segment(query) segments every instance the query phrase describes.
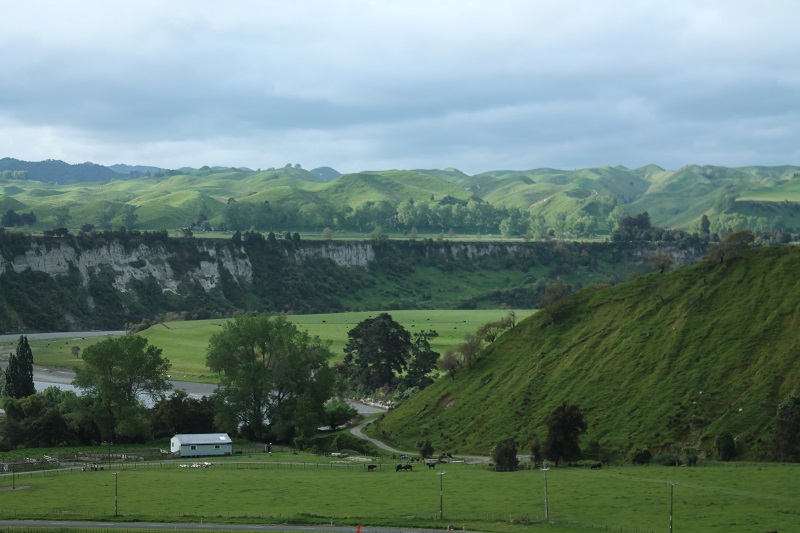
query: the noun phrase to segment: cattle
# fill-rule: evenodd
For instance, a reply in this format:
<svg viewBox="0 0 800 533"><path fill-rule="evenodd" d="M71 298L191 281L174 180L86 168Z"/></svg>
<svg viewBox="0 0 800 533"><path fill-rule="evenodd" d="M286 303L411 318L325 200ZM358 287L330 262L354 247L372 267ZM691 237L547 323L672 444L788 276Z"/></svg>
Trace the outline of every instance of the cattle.
<svg viewBox="0 0 800 533"><path fill-rule="evenodd" d="M429 468L431 469L435 469L436 463L436 462L431 461L426 463Z"/></svg>
<svg viewBox="0 0 800 533"><path fill-rule="evenodd" d="M591 465L591 469L601 469L603 465L603 463L601 462L596 462Z"/></svg>
<svg viewBox="0 0 800 533"><path fill-rule="evenodd" d="M411 471L412 469L412 465L410 464L405 464L404 466L403 464L403 469L406 470Z"/></svg>
<svg viewBox="0 0 800 533"><path fill-rule="evenodd" d="M368 471L372 471L376 469L377 467L377 465L371 464L366 466Z"/></svg>
<svg viewBox="0 0 800 533"><path fill-rule="evenodd" d="M400 464L396 465L396 472L398 472L402 470L406 470L411 471L412 469L412 465L410 464Z"/></svg>

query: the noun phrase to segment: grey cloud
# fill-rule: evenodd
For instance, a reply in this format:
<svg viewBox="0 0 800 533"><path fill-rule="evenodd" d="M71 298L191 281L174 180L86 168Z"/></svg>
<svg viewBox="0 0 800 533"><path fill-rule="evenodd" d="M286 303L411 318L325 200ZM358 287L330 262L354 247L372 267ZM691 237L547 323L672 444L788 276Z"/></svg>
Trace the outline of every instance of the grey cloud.
<svg viewBox="0 0 800 533"><path fill-rule="evenodd" d="M719 164L784 164L797 159L800 136L796 123L800 62L795 56L800 39L790 26L800 8L768 2L750 8L728 2L598 2L571 0L564 2L368 2L243 2L224 7L212 2L118 4L84 1L43 5L33 1L9 7L9 30L0 36L0 47L15 50L4 66L4 82L0 88L0 139L26 139L5 144L40 159L57 156L71 161L124 162L171 166L194 165L197 152L220 159L203 163L254 167L296 162L355 170L361 168L454 166L470 171L517 167L661 164L668 167L701 161Z"/></svg>

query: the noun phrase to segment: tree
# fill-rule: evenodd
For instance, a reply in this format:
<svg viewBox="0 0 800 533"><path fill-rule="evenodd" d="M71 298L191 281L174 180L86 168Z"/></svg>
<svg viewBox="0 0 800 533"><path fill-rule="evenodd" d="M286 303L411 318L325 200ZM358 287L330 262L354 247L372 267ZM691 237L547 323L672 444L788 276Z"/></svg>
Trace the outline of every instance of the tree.
<svg viewBox="0 0 800 533"><path fill-rule="evenodd" d="M457 357L453 351L447 351L437 362L438 369L445 372L454 380L458 369L461 367L461 360Z"/></svg>
<svg viewBox="0 0 800 533"><path fill-rule="evenodd" d="M112 207L108 206L100 210L96 214L99 226L105 228L110 228L111 222L115 215L115 211Z"/></svg>
<svg viewBox="0 0 800 533"><path fill-rule="evenodd" d="M513 311L509 311L508 315L499 320L494 321L490 321L480 326L476 331L476 336L480 339L489 342L490 344L494 342L498 336L508 329L513 328L515 324L516 316Z"/></svg>
<svg viewBox="0 0 800 533"><path fill-rule="evenodd" d="M419 452L420 458L424 459L432 458L434 450L431 441L428 439L418 441L417 445Z"/></svg>
<svg viewBox="0 0 800 533"><path fill-rule="evenodd" d="M340 400L331 401L325 404L325 417L328 425L334 432L339 426L343 426L358 415L358 411L344 400L338 399Z"/></svg>
<svg viewBox="0 0 800 533"><path fill-rule="evenodd" d="M284 317L273 317L263 314L256 316L243 316L226 323L222 331L211 336L207 349L206 362L211 370L220 373L219 386L215 394L217 412L215 420L219 426L233 432L238 430L248 438L262 441L271 439L289 442L296 438L308 438L325 420L324 403L330 398L333 385L333 374L327 362L331 355L328 345L304 331L300 331Z"/></svg>
<svg viewBox="0 0 800 533"><path fill-rule="evenodd" d="M571 461L579 459L581 454L579 443L580 437L587 429L583 413L578 405L568 405L563 401L548 417L546 423L548 431L544 446L544 453L547 458L553 461L557 464L561 461Z"/></svg>
<svg viewBox="0 0 800 533"><path fill-rule="evenodd" d="M718 435L715 442L717 451L718 458L722 461L730 461L736 454L736 445L734 437L731 433L726 431Z"/></svg>
<svg viewBox="0 0 800 533"><path fill-rule="evenodd" d="M135 213L136 209L136 206L128 204L125 204L123 210L122 219L124 228L128 230L132 230L134 226L138 219L138 214Z"/></svg>
<svg viewBox="0 0 800 533"><path fill-rule="evenodd" d="M411 344L411 338L407 330L393 319L388 313L382 313L376 317L363 320L348 332L348 342L345 349L344 365L348 367L351 383L365 390L372 390L385 386L394 385L396 378L395 373L400 374L406 370Z"/></svg>
<svg viewBox="0 0 800 533"><path fill-rule="evenodd" d="M152 428L153 438L159 438L170 437L176 434L193 433L209 433L214 432L214 412L213 401L210 397L205 396L199 399L190 397L185 391L177 390L168 398L161 398L154 406L152 410Z"/></svg>
<svg viewBox="0 0 800 533"><path fill-rule="evenodd" d="M773 442L776 459L780 461L789 461L796 462L800 461L800 396L790 395L786 400L779 405L776 417L773 438Z"/></svg>
<svg viewBox="0 0 800 533"><path fill-rule="evenodd" d="M668 255L660 252L652 255L648 258L651 264L655 268L660 272L658 273L664 273L675 261Z"/></svg>
<svg viewBox="0 0 800 533"><path fill-rule="evenodd" d="M564 299L569 292L569 287L560 280L556 284L548 285L545 289L540 305L544 308L550 318L551 322L555 323L557 319L563 316L568 312L564 303Z"/></svg>
<svg viewBox="0 0 800 533"><path fill-rule="evenodd" d="M35 394L36 392L33 380L33 356L32 351L28 342L27 336L20 336L15 352L10 355L8 365L5 371L5 386L4 393L6 397L19 399Z"/></svg>
<svg viewBox="0 0 800 533"><path fill-rule="evenodd" d="M53 217L54 223L54 227L64 227L70 222L72 218L70 214L70 210L68 206L60 206L55 208Z"/></svg>
<svg viewBox="0 0 800 533"><path fill-rule="evenodd" d="M170 389L167 373L171 365L162 355L161 349L149 344L146 338L133 335L107 339L83 349L84 368L77 368L73 385L84 390L86 395L96 400L95 418L104 440L113 440L119 437L129 440L138 440L149 437L149 424L146 411L141 401L144 396L154 401Z"/></svg>
<svg viewBox="0 0 800 533"><path fill-rule="evenodd" d="M332 240L333 236L333 233L330 227L325 227L322 232L322 237L323 239L328 241Z"/></svg>
<svg viewBox="0 0 800 533"><path fill-rule="evenodd" d="M708 237L710 234L710 223L709 219L706 214L703 214L701 220L700 227L700 231L701 235Z"/></svg>
<svg viewBox="0 0 800 533"><path fill-rule="evenodd" d="M60 412L58 402L52 398L42 393L20 398L7 398L4 403L6 417L3 429L3 435L12 446L36 447L56 447L70 442L70 432L66 421Z"/></svg>
<svg viewBox="0 0 800 533"><path fill-rule="evenodd" d="M477 357L482 345L482 340L477 335L467 332L464 337L465 341L457 346L457 351L461 356L461 360L469 369L473 368L477 360Z"/></svg>
<svg viewBox="0 0 800 533"><path fill-rule="evenodd" d="M749 231L745 230L735 232L730 234L722 241L713 247L705 259L709 261L718 261L723 264L726 256L730 253L748 248L755 241L755 235Z"/></svg>
<svg viewBox="0 0 800 533"><path fill-rule="evenodd" d="M517 455L517 445L514 437L508 437L499 443L492 449L491 456L495 466L495 471L502 472L510 472L518 470L519 461Z"/></svg>
<svg viewBox="0 0 800 533"><path fill-rule="evenodd" d="M421 390L433 383L433 378L430 377L431 372L436 368L436 364L439 357L439 353L432 350L430 346L430 341L439 336L436 331L431 330L415 333L412 338L406 375L403 378L403 382L407 388L417 387Z"/></svg>

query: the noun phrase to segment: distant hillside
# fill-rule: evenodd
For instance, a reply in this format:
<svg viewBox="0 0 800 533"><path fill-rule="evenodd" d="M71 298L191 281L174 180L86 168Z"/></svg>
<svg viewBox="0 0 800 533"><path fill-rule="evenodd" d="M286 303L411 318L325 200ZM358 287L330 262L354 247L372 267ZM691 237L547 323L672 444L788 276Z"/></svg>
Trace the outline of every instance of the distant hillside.
<svg viewBox="0 0 800 533"><path fill-rule="evenodd" d="M620 166L565 170L546 168L523 170L497 170L469 176L454 168L436 169L366 171L342 175L328 166L309 171L296 164L263 170L204 166L199 168L159 169L154 167L119 165L108 168L92 164L70 165L60 161L26 162L7 158L0 161L0 203L10 196L37 216L33 232L64 225L73 231L86 223L102 228L120 226L120 215L137 209L133 230L178 229L199 222L218 230L307 231L361 232L368 234L377 227L388 233L412 234L415 229L421 234L501 235L505 238L560 239L609 238L621 218L647 212L653 226L691 234L700 232L704 215L710 223L709 234L725 235L732 231L748 229L782 242L800 238L800 166L727 168L709 165L688 165L672 172L653 165L632 169ZM166 213L174 203L166 194L205 194L217 203L203 202L203 212ZM102 204L114 212L111 219L95 206ZM238 204L235 209L228 206L231 199Z"/></svg>
<svg viewBox="0 0 800 533"><path fill-rule="evenodd" d="M57 160L49 160L38 162L28 162L10 158L2 158L0 162L0 171L27 171L27 179L47 182L64 183L107 181L120 178L119 174L106 167L88 162L74 165Z"/></svg>
<svg viewBox="0 0 800 533"><path fill-rule="evenodd" d="M341 173L330 167L320 167L311 170L310 172L318 177L323 181L327 182L335 179L342 175Z"/></svg>
<svg viewBox="0 0 800 533"><path fill-rule="evenodd" d="M125 164L116 164L109 167L107 167L120 174L127 175L140 176L153 174L162 170L158 167L139 165L134 166Z"/></svg>
<svg viewBox="0 0 800 533"><path fill-rule="evenodd" d="M598 286L586 288L565 299L555 320L544 310L523 321L483 351L474 369L461 369L452 380L447 376L385 415L373 431L403 449L413 449L421 438L429 438L436 449L485 454L506 435L516 437L524 454L535 440L546 438L546 417L561 401L580 405L590 428L582 440L584 449L590 446L620 460L629 458L635 449L649 448L655 454L675 447L694 446L712 452L717 434L732 432L742 457L765 457L776 406L790 394L800 394L800 366L797 361L800 338L800 284L797 277L800 249L794 247L754 248L725 258L725 263L703 262L665 274L649 274L617 287Z"/></svg>
<svg viewBox="0 0 800 533"><path fill-rule="evenodd" d="M412 172L434 176L449 182L458 183L468 179L468 175L455 168L447 168L445 169L416 169Z"/></svg>

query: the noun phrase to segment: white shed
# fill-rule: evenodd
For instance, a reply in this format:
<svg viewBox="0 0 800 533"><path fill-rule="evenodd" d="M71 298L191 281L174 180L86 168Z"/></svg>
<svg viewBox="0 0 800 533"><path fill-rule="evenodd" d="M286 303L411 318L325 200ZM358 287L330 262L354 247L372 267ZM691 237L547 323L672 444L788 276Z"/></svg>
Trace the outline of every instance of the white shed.
<svg viewBox="0 0 800 533"><path fill-rule="evenodd" d="M228 434L224 433L212 433L210 434L178 434L171 438L170 445L170 449L171 453L178 453L180 457L217 456L232 455L232 441Z"/></svg>

